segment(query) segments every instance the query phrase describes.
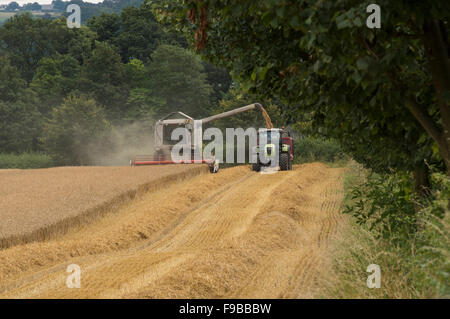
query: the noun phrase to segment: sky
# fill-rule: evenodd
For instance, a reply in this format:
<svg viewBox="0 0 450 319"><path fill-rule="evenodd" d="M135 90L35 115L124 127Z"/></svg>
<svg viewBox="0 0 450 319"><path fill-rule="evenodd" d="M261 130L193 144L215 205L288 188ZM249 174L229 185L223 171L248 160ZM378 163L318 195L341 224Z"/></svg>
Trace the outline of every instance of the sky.
<svg viewBox="0 0 450 319"><path fill-rule="evenodd" d="M20 4L21 5L29 3L39 2L37 3L41 4L51 4L52 0L0 0L0 5L7 4L14 1ZM84 2L97 3L104 1L102 0L83 0ZM64 1L66 0L62 0Z"/></svg>

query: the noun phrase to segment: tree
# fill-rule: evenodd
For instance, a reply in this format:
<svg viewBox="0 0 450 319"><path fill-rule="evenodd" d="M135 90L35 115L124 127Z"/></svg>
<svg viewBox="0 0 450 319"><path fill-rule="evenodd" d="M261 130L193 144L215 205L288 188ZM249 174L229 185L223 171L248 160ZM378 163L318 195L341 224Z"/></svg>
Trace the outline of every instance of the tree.
<svg viewBox="0 0 450 319"><path fill-rule="evenodd" d="M32 3L30 3L23 5L22 10L36 11L40 11L42 9L40 4L36 2Z"/></svg>
<svg viewBox="0 0 450 319"><path fill-rule="evenodd" d="M5 10L8 11L14 11L20 8L20 5L16 2L11 2L6 6Z"/></svg>
<svg viewBox="0 0 450 319"><path fill-rule="evenodd" d="M144 3L139 7L130 6L123 9L119 15L115 13L102 13L101 15L90 18L87 22L88 27L99 35L98 41L106 41L118 48L123 62L126 63L132 59L138 59L146 63L150 61L150 56L160 44L164 44L177 45L186 48L187 44L186 40L182 34L178 32L169 32L162 25L157 22L150 5Z"/></svg>
<svg viewBox="0 0 450 319"><path fill-rule="evenodd" d="M104 107L110 120L119 120L123 114L125 102L128 95L128 87L125 81L124 67L121 61L121 57L116 51L114 47L105 42L100 42L96 41L95 48L92 52L91 56L86 60L82 67L79 87L82 92L91 92L95 97L96 101Z"/></svg>
<svg viewBox="0 0 450 319"><path fill-rule="evenodd" d="M127 102L127 110L125 114L124 120L131 122L136 121L145 121L149 122L153 121L156 114L157 106L163 104L165 101L153 96L150 90L145 88L136 88L131 90Z"/></svg>
<svg viewBox="0 0 450 319"><path fill-rule="evenodd" d="M146 80L146 76L145 66L143 62L141 60L137 59L133 59L128 62L128 63L124 65L124 69L126 80L130 87L134 88L141 87Z"/></svg>
<svg viewBox="0 0 450 319"><path fill-rule="evenodd" d="M113 0L105 0L100 4L103 8L107 8L111 10L113 12L118 14L124 9L130 7L139 7L143 2L144 4L145 0L123 0L119 1Z"/></svg>
<svg viewBox="0 0 450 319"><path fill-rule="evenodd" d="M160 24L156 20L151 10L150 6L143 4L139 8L133 7L126 8L121 12L120 16L114 13L104 13L88 20L87 25L98 34L100 41L106 41L119 49L123 62L127 62L131 59L138 59L149 63L150 56L159 45L166 42L167 35L162 29Z"/></svg>
<svg viewBox="0 0 450 319"><path fill-rule="evenodd" d="M68 53L77 60L81 64L88 59L91 55L94 48L95 42L98 37L96 33L85 26L80 27L82 28L75 28L71 29L72 31L72 38L68 44L69 50L68 48Z"/></svg>
<svg viewBox="0 0 450 319"><path fill-rule="evenodd" d="M211 96L211 103L214 104L218 103L229 90L232 84L232 79L230 75L228 70L221 68L215 67L213 64L206 62L203 63L208 82L211 86L213 90L213 94Z"/></svg>
<svg viewBox="0 0 450 319"><path fill-rule="evenodd" d="M17 153L27 151L34 151L38 149L37 140L42 122L42 118L37 109L33 94L26 88L26 82L21 78L17 69L11 65L8 56L0 56L0 153Z"/></svg>
<svg viewBox="0 0 450 319"><path fill-rule="evenodd" d="M148 81L148 75L143 62L137 59L133 59L124 66L126 81L128 83L131 90L126 104L127 108L125 116L125 119L129 121L140 121L144 120L151 121L156 113L157 105L162 105L165 101L152 95L151 89L143 87Z"/></svg>
<svg viewBox="0 0 450 319"><path fill-rule="evenodd" d="M27 82L31 82L40 59L51 56L56 53L64 54L68 52L68 45L75 32L68 28L64 19L50 20L33 18L29 12L25 12L14 16L4 23L0 29L0 55L7 54L10 56L11 62L20 72L22 76Z"/></svg>
<svg viewBox="0 0 450 319"><path fill-rule="evenodd" d="M102 13L98 16L95 16L87 21L87 26L92 30L97 33L98 36L97 41L108 41L114 39L120 33L121 25L120 16L114 13Z"/></svg>
<svg viewBox="0 0 450 319"><path fill-rule="evenodd" d="M89 79L95 83L104 84L119 85L123 83L124 77L124 72L120 57L113 46L97 41L91 56L87 59L83 68L84 75Z"/></svg>
<svg viewBox="0 0 450 319"><path fill-rule="evenodd" d="M61 0L55 0L53 1L52 2L53 8L60 11L64 11L66 7L66 3L65 3Z"/></svg>
<svg viewBox="0 0 450 319"><path fill-rule="evenodd" d="M14 152L33 151L37 149L37 137L40 131L42 120L41 114L37 110L35 101L31 92L27 90L26 83L21 77L17 69L11 65L10 60L8 56L0 56L0 152Z"/></svg>
<svg viewBox="0 0 450 319"><path fill-rule="evenodd" d="M67 95L78 88L78 81L77 79L80 73L80 66L77 60L69 55L56 55L52 58L44 58L40 60L36 73L30 86L36 93L41 103L39 103L39 110L45 117L49 116L53 108L61 104Z"/></svg>
<svg viewBox="0 0 450 319"><path fill-rule="evenodd" d="M161 102L155 107L159 115L175 111L182 111L194 118L207 115L211 107L210 102L211 87L207 82L203 66L199 58L192 53L180 47L168 45L160 45L152 55L152 62L147 66L148 81L145 87L149 88L152 96Z"/></svg>
<svg viewBox="0 0 450 319"><path fill-rule="evenodd" d="M20 74L16 67L12 66L10 60L8 56L0 56L0 101L11 102L17 101L22 94L26 87L26 83L20 76Z"/></svg>
<svg viewBox="0 0 450 319"><path fill-rule="evenodd" d="M34 104L21 101L12 102L0 100L0 153L17 153L33 151L37 151L37 136L39 135L42 122L42 118Z"/></svg>
<svg viewBox="0 0 450 319"><path fill-rule="evenodd" d="M140 59L145 62L149 61L150 56L163 41L164 33L153 14L150 7L143 4L140 8L130 7L124 9L121 13L120 17L122 29L120 33L116 39L114 39L114 44L119 48L124 61L127 61L132 58Z"/></svg>
<svg viewBox="0 0 450 319"><path fill-rule="evenodd" d="M377 1L383 11L382 29L370 29L365 26L367 2L344 0L318 2L309 0L295 1L205 1L185 2L162 1L163 5L154 4L154 9L160 19L184 30L201 54L207 59L232 70L234 75L245 83L251 92L280 97L286 102L297 102L301 107L296 113L313 109L324 121L320 122L326 131L339 137L342 142L351 139L354 144L353 153L369 165L375 155L380 167L413 169L423 166L423 158L411 157L417 150L423 156L427 156L433 142L447 166L447 171L450 175L450 112L448 94L450 89L449 74L448 14L450 4L446 1L420 2ZM380 153L365 157L375 143Z"/></svg>
<svg viewBox="0 0 450 319"><path fill-rule="evenodd" d="M61 106L53 110L51 118L44 126L42 140L45 148L54 158L56 163L67 165L84 165L90 162L89 150L92 144L101 145L100 141L105 138L105 134L110 130L110 124L106 119L104 111L94 100L84 96L71 95L66 98Z"/></svg>

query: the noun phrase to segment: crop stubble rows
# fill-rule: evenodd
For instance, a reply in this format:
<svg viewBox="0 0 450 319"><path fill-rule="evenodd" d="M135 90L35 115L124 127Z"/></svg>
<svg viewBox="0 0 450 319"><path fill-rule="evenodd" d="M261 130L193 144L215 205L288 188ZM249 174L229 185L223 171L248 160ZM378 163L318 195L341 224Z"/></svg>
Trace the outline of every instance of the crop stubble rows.
<svg viewBox="0 0 450 319"><path fill-rule="evenodd" d="M341 170L328 168L318 163L298 166L292 171L268 175L254 174L245 166L222 171L215 175L200 176L148 194L96 223L52 241L11 248L0 253L0 276L6 284L0 287L0 293L7 297L81 297L162 298L173 297L202 298L206 297L291 298L315 296L321 273L329 268L327 248L342 221L339 210L342 194ZM64 267L70 262L78 263L83 269L82 289L66 289Z"/></svg>
<svg viewBox="0 0 450 319"><path fill-rule="evenodd" d="M167 165L169 166L134 167L64 167L34 170L0 170L0 249L27 242L46 239L63 234L70 229L90 222L110 211L114 210L125 202L149 190L171 182L207 171L206 166L196 165Z"/></svg>

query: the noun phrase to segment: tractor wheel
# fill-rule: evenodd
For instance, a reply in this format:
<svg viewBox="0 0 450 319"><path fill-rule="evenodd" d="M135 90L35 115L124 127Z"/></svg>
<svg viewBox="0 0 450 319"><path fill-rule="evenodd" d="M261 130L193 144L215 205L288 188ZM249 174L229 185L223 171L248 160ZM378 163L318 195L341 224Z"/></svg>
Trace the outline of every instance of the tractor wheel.
<svg viewBox="0 0 450 319"><path fill-rule="evenodd" d="M252 171L259 172L261 168L259 162L255 163L253 163L252 166Z"/></svg>
<svg viewBox="0 0 450 319"><path fill-rule="evenodd" d="M219 164L218 160L216 160L211 164L209 166L210 173L217 173L219 169Z"/></svg>
<svg viewBox="0 0 450 319"><path fill-rule="evenodd" d="M283 171L289 170L289 154L287 153L281 153L280 156L279 160L280 170Z"/></svg>

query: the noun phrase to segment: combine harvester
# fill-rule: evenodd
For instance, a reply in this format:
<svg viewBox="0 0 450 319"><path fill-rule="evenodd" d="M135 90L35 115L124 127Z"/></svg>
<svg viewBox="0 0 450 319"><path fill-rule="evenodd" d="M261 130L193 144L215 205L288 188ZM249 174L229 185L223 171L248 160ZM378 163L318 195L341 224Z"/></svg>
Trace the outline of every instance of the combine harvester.
<svg viewBox="0 0 450 319"><path fill-rule="evenodd" d="M269 156L279 156L280 170L287 170L292 169L293 151L293 140L289 133L283 129L272 128L274 127L265 109L258 103L254 103L246 106L198 120L196 120L182 112L173 112L156 122L155 131L155 140L156 152L152 155L138 155L129 163L133 166L171 164L208 164L211 173L216 173L220 167L218 161L213 158L204 159L201 151L202 125L217 120L225 118L248 111L256 110L261 112L266 122L266 129L259 129L258 134L258 144L256 148L253 152L254 155L259 155L259 150L265 150L265 154L269 154ZM178 161L174 161L171 156L172 148L178 142L171 140L172 132L178 128L185 128L189 131L191 138L189 145L191 151L190 158ZM259 145L260 137L263 133L267 138L263 140L270 141L270 137L274 133L280 134L279 155L271 152L275 148L273 144ZM262 164L258 159L257 163L253 164L253 170L258 171L264 166L269 166L270 162L267 164ZM181 118L170 118L175 115L181 116Z"/></svg>

